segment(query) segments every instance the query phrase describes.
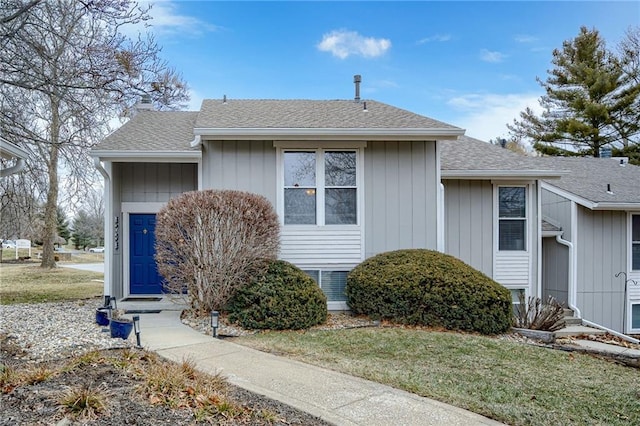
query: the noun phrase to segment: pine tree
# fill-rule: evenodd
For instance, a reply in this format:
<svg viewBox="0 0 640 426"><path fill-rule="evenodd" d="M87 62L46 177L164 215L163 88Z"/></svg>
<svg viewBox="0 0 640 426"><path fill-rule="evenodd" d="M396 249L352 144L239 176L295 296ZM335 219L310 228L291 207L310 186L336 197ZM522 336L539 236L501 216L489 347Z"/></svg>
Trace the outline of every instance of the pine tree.
<svg viewBox="0 0 640 426"><path fill-rule="evenodd" d="M536 79L547 93L540 98L540 103L544 110L541 116L537 116L529 107L519 115L521 119L508 126L515 138L526 138L532 141L536 150L548 155L591 155L598 158L601 148L635 144L640 130L638 104L640 96L640 85L626 70L624 64L628 61L623 50L619 57L607 49L604 41L597 30L582 27L578 36L572 40L564 41L562 49L553 50L553 69L549 70L547 80Z"/></svg>

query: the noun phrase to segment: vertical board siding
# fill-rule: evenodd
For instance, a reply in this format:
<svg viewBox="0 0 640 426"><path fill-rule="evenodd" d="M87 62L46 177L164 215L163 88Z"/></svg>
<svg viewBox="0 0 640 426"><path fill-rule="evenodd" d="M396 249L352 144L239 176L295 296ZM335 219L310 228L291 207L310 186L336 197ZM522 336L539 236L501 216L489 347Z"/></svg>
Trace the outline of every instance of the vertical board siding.
<svg viewBox="0 0 640 426"><path fill-rule="evenodd" d="M265 196L275 208L276 202L277 181L276 176L276 151L272 141L208 141L204 143L203 156L203 189L221 189L247 191Z"/></svg>
<svg viewBox="0 0 640 426"><path fill-rule="evenodd" d="M435 142L370 142L365 150L364 172L365 208L365 258L382 252L406 248L422 248L435 249L437 240L437 194L439 183L437 179Z"/></svg>
<svg viewBox="0 0 640 426"><path fill-rule="evenodd" d="M627 213L615 211L592 211L579 205L578 210L578 226L579 238L577 248L578 276L578 306L582 312L583 318L622 332L623 314L624 286L623 279L614 277L619 271L626 271L627 263Z"/></svg>
<svg viewBox="0 0 640 426"><path fill-rule="evenodd" d="M120 202L167 202L170 198L185 192L197 189L197 165L192 163L115 163L117 180L119 185Z"/></svg>
<svg viewBox="0 0 640 426"><path fill-rule="evenodd" d="M545 301L550 295L562 303L568 304L568 288L569 266L569 251L568 247L561 245L553 238L543 238L542 243L542 259L543 268L542 272L543 278L543 292L542 297Z"/></svg>
<svg viewBox="0 0 640 426"><path fill-rule="evenodd" d="M572 241L571 216L571 201L561 196L544 189L541 190L542 217L551 221L551 223L562 228L563 232L562 237L565 240Z"/></svg>
<svg viewBox="0 0 640 426"><path fill-rule="evenodd" d="M290 262L302 268L309 267L327 266L332 264L347 265L353 267L362 261L361 244L361 232L360 227L339 228L326 226L328 227L301 228L283 227L281 231L281 239L280 258Z"/></svg>
<svg viewBox="0 0 640 426"><path fill-rule="evenodd" d="M493 243L492 186L489 181L443 180L445 188L445 246L446 252L458 258L489 276L493 277L493 263L492 259Z"/></svg>
<svg viewBox="0 0 640 426"><path fill-rule="evenodd" d="M507 253L509 254L501 253L496 255L494 275L492 279L505 286L529 287L530 283L530 257L529 253L524 252L522 253Z"/></svg>

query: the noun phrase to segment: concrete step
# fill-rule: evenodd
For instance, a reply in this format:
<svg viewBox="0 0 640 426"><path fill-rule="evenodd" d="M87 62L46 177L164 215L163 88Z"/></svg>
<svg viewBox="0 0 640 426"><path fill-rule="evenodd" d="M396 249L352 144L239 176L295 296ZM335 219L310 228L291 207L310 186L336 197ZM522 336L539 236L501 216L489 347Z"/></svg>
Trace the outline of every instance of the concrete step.
<svg viewBox="0 0 640 426"><path fill-rule="evenodd" d="M565 317L564 318L564 319L566 326L581 325L582 325L582 319L580 318L572 317L574 316L568 317L569 316Z"/></svg>
<svg viewBox="0 0 640 426"><path fill-rule="evenodd" d="M567 317L572 317L574 316L574 312L573 310L569 308L565 308L564 311L564 316Z"/></svg>
<svg viewBox="0 0 640 426"><path fill-rule="evenodd" d="M590 334L595 335L599 335L607 333L603 330L590 327L579 325L570 325L566 327L555 332L555 337L557 338L562 337L566 337L575 336L583 334L589 335Z"/></svg>

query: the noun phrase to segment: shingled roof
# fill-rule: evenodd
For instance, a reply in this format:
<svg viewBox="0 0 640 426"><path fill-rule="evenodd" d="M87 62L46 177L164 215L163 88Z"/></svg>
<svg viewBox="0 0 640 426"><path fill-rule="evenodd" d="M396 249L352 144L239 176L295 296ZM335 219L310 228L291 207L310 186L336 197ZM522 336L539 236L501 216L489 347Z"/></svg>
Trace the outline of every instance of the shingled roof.
<svg viewBox="0 0 640 426"><path fill-rule="evenodd" d="M203 101L200 113L195 124L196 129L238 129L247 128L280 129L289 128L322 129L330 128L341 129L400 129L433 128L461 130L457 127L386 104L371 100L356 102L352 100L245 100L229 99L225 101L208 99Z"/></svg>
<svg viewBox="0 0 640 426"><path fill-rule="evenodd" d="M621 208L625 205L637 204L636 208L640 208L640 167L629 164L621 165L619 160L607 158L575 157L545 157L537 159L553 167L568 170L570 173L558 180L547 181L548 184L574 195L596 205L586 205L592 208L615 208L618 204Z"/></svg>
<svg viewBox="0 0 640 426"><path fill-rule="evenodd" d="M543 177L556 178L562 175L563 171L548 163L543 163L537 158L522 155L496 145L466 136L460 136L457 141L444 140L439 142L441 157L441 174L444 179L448 178L452 179L457 178L463 179L480 178L516 178L520 177L539 178Z"/></svg>
<svg viewBox="0 0 640 426"><path fill-rule="evenodd" d="M139 112L126 123L94 147L93 151L139 151L156 152L179 151L200 151L190 146L190 142L194 139L193 127L199 112L188 111L150 111L146 110Z"/></svg>

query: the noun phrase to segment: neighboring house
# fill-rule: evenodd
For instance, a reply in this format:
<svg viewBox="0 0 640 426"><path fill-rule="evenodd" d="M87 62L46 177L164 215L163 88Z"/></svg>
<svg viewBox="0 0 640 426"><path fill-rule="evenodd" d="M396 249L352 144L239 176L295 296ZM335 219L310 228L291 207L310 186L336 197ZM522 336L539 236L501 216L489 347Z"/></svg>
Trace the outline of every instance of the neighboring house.
<svg viewBox="0 0 640 426"><path fill-rule="evenodd" d="M504 148L462 135L457 141L440 141L442 183L444 188L445 228L444 250L460 259L489 276L509 289L512 294L513 302L517 304L519 294L523 291L526 297L542 297L541 263L542 256L541 237L543 232L539 214L540 206L542 179L557 180L563 172L534 158L523 156Z"/></svg>
<svg viewBox="0 0 640 426"><path fill-rule="evenodd" d="M25 162L28 157L28 153L24 150L0 137L0 158L11 161L15 159L15 163L11 166L0 168L0 177L8 176L19 172L24 169L26 162Z"/></svg>
<svg viewBox="0 0 640 426"><path fill-rule="evenodd" d="M626 164L618 159L596 158L542 158L551 167L568 170L569 174L558 180L545 181L542 185L542 218L551 226L543 234L543 258L542 267L544 296L551 295L573 307L584 319L620 332L640 334L640 167ZM625 283L625 277L631 281Z"/></svg>
<svg viewBox="0 0 640 426"><path fill-rule="evenodd" d="M170 198L186 191L200 189L227 189L247 191L264 195L275 207L282 223L280 257L297 265L315 278L327 296L329 309L344 309L346 305L343 292L347 272L364 259L381 252L403 248L443 249L443 207L441 198L438 141L455 139L464 133L462 129L385 104L373 101L236 100L205 100L199 112L165 112L141 110L132 119L94 148L92 154L106 181L106 222L105 293L118 297L161 293L161 285L155 269L154 240L155 215Z"/></svg>

